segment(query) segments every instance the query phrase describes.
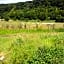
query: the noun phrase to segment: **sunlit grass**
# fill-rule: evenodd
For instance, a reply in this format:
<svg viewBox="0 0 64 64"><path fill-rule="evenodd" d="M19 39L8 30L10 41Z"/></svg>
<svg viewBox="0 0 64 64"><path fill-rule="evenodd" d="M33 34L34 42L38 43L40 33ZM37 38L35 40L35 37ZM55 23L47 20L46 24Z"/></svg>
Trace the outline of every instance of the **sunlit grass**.
<svg viewBox="0 0 64 64"><path fill-rule="evenodd" d="M0 52L4 52L2 53L6 54L5 59L3 61L4 64L10 64L15 62L15 57L16 59L16 63L19 62L20 63L21 62L21 64L22 64L22 62L25 62L23 64L25 63L25 64L28 62L26 61L32 58L32 57L35 53L35 51L37 51L39 47L45 47L50 49L52 47L56 46L60 48L60 47L63 48L64 42L64 38L63 40L64 36L64 32L52 31L46 30L36 29L32 30L28 30L24 29L25 30L0 30ZM57 43L59 45L56 45L56 41Z"/></svg>

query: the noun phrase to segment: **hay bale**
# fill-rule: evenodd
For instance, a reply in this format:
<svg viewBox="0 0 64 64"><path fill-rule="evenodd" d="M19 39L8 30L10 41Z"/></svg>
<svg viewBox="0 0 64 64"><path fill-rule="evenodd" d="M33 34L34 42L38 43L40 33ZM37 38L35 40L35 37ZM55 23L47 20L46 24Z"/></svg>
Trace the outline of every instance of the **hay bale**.
<svg viewBox="0 0 64 64"><path fill-rule="evenodd" d="M14 25L10 25L9 29L15 29L15 26Z"/></svg>
<svg viewBox="0 0 64 64"><path fill-rule="evenodd" d="M55 29L58 29L63 28L63 24L61 23L55 23Z"/></svg>
<svg viewBox="0 0 64 64"><path fill-rule="evenodd" d="M40 29L48 29L47 25L43 23L40 23L39 26Z"/></svg>
<svg viewBox="0 0 64 64"><path fill-rule="evenodd" d="M47 23L47 26L49 30L51 29L55 29L55 24L53 23Z"/></svg>
<svg viewBox="0 0 64 64"><path fill-rule="evenodd" d="M36 25L37 24L33 23L30 25L30 29L36 29Z"/></svg>
<svg viewBox="0 0 64 64"><path fill-rule="evenodd" d="M22 24L20 24L16 27L18 27L18 29L22 29Z"/></svg>

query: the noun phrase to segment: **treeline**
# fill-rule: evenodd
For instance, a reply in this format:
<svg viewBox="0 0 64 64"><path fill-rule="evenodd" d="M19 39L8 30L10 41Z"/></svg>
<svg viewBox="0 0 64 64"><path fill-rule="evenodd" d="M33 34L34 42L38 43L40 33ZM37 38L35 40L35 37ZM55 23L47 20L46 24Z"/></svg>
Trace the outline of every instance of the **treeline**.
<svg viewBox="0 0 64 64"><path fill-rule="evenodd" d="M34 0L32 1L23 2L11 4L0 4L0 18L3 19L3 18L8 21L9 19L18 20L38 20L36 19L44 21L42 20L55 20L57 22L64 22L64 0Z"/></svg>

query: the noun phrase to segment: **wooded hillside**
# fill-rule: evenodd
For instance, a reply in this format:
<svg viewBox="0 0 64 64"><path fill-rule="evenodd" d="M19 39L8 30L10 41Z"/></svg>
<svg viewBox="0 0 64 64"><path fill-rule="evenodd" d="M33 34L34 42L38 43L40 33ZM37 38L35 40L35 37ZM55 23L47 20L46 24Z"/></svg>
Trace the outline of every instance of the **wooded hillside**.
<svg viewBox="0 0 64 64"><path fill-rule="evenodd" d="M17 3L5 4L0 4L0 19L4 19L8 21L9 19L18 20L43 20L41 21L46 20L55 20L57 22L64 22L64 0L32 0L34 1L21 2Z"/></svg>

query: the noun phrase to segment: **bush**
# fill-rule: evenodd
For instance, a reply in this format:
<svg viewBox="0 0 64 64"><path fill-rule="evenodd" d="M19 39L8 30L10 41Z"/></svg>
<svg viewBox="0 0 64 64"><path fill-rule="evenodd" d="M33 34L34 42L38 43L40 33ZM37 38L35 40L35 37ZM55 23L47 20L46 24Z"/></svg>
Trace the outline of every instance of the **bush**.
<svg viewBox="0 0 64 64"><path fill-rule="evenodd" d="M45 20L46 18L45 14L42 12L41 11L38 17L40 20Z"/></svg>
<svg viewBox="0 0 64 64"><path fill-rule="evenodd" d="M64 63L63 58L64 60L64 50L61 48L53 47L49 48L45 47L40 48L42 47L39 47L34 57L33 56L32 64L63 64Z"/></svg>
<svg viewBox="0 0 64 64"><path fill-rule="evenodd" d="M56 21L54 22L64 22L64 17L63 17L59 15L56 17Z"/></svg>
<svg viewBox="0 0 64 64"><path fill-rule="evenodd" d="M9 21L9 18L5 18L4 17L5 21Z"/></svg>

